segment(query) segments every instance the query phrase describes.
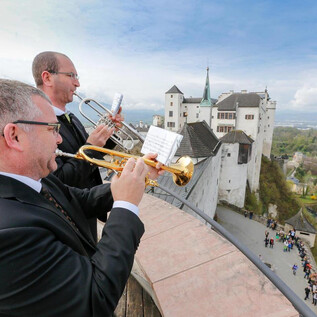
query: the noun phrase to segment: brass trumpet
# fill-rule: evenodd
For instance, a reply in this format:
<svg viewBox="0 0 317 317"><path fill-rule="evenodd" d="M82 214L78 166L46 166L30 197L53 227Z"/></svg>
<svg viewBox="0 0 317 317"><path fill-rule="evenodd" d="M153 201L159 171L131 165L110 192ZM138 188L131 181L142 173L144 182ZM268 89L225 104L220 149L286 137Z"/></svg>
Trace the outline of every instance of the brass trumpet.
<svg viewBox="0 0 317 317"><path fill-rule="evenodd" d="M73 94L81 100L78 107L80 112L82 116L92 123L95 127L100 124L104 124L110 127L114 126L113 122L108 118L108 115L113 113L100 103L95 100L91 98L82 98L79 94L75 93ZM131 126L123 121L121 122L122 128L116 130L111 137L112 141L121 147L125 151L129 151L133 149L134 145L134 140L133 135L143 143L145 139L142 135ZM87 106L96 112L100 119L96 122L87 115L84 110L84 106L87 113Z"/></svg>
<svg viewBox="0 0 317 317"><path fill-rule="evenodd" d="M128 154L122 152L111 150L104 148L91 145L85 145L80 148L76 154L66 153L58 149L56 151L56 156L62 156L74 158L87 161L89 163L115 171L116 173L120 175L122 171L127 160L131 157L137 159L140 157L134 155ZM172 173L174 183L179 186L183 186L187 184L190 180L193 174L194 170L194 164L189 156L184 156L179 158L175 164L171 164L171 166L166 166L164 164L161 168L166 171ZM112 158L117 157L124 158L121 160L117 159L110 162L105 160L90 158L84 151L92 150L110 155ZM154 167L156 166L157 162L147 159L142 158L147 165ZM146 182L146 186L158 186L157 182L153 180L147 179Z"/></svg>

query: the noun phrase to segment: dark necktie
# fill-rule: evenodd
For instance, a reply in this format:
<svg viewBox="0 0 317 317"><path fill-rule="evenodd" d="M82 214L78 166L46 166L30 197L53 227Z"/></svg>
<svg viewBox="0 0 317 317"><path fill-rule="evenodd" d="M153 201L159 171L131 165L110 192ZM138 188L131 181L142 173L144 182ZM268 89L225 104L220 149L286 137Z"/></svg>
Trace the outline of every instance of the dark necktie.
<svg viewBox="0 0 317 317"><path fill-rule="evenodd" d="M83 143L82 142L82 137L81 137L75 122L73 122L73 116L75 116L71 113L65 113L59 117L63 123L64 122L66 126L73 134L79 144Z"/></svg>
<svg viewBox="0 0 317 317"><path fill-rule="evenodd" d="M58 116L61 120L62 121L67 124L70 125L72 124L72 119L70 115L66 113L65 113L62 115Z"/></svg>
<svg viewBox="0 0 317 317"><path fill-rule="evenodd" d="M54 198L50 193L47 188L43 185L42 184L42 188L40 193L56 207L66 218L73 226L78 232L79 230L76 225L72 219L68 214L62 207Z"/></svg>

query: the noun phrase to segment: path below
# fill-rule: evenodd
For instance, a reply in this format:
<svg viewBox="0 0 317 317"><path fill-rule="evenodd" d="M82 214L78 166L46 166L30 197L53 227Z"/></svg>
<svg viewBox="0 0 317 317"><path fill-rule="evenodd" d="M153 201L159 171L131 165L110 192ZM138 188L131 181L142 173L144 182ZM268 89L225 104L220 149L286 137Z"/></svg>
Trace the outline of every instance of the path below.
<svg viewBox="0 0 317 317"><path fill-rule="evenodd" d="M273 237L275 239L275 232L262 224L248 218L246 218L242 215L222 206L218 206L216 211L219 223L243 243L256 255L261 255L264 263L267 263L271 265L273 271L317 314L317 306L312 305L312 295L310 294L309 300L304 301L305 294L304 289L308 284L307 279L304 279L304 273L301 264L301 258L300 258L296 247L290 252L283 252L283 242L275 242L274 248L265 247L264 240L266 230L270 231L269 238ZM293 274L292 270L293 264L297 264L299 268L295 277Z"/></svg>

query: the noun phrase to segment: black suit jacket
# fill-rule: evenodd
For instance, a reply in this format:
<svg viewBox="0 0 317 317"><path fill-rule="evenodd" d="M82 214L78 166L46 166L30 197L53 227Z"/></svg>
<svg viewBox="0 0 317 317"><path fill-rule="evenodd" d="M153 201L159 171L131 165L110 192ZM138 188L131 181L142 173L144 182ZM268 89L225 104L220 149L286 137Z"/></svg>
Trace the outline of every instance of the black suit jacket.
<svg viewBox="0 0 317 317"><path fill-rule="evenodd" d="M80 231L76 231L60 211L56 208L40 194L17 180L0 175L0 316L46 317L51 316L83 316L110 316L115 308L122 293L133 264L134 255L144 230L143 224L135 214L123 208L114 208L103 230L103 235L99 243L95 245L86 220L87 217L95 216L110 209L112 205L112 197L109 193L109 185L105 184L89 189L83 190L66 186L52 175L42 181L54 197L73 219Z"/></svg>
<svg viewBox="0 0 317 317"><path fill-rule="evenodd" d="M56 159L58 167L54 174L56 176L65 184L79 188L90 188L103 183L97 166L88 163L82 160L66 157L57 157ZM75 154L81 146L87 144L86 142L88 135L84 127L76 116L71 113L72 123L68 122L65 116L57 116L59 123L61 124L60 133L63 139L62 143L58 145L58 148L64 152L68 153ZM96 218L91 218L89 221L89 226L95 240L97 239L97 225ZM112 148L115 146L114 141L108 140L106 146ZM101 218L99 219L105 222L107 218ZM98 158L103 158L100 154Z"/></svg>
<svg viewBox="0 0 317 317"><path fill-rule="evenodd" d="M57 157L56 162L57 160L58 167L54 174L67 185L74 186L80 188L89 188L101 184L102 182L99 171L97 166L88 163L82 160L66 157ZM72 123L69 123L64 116L57 116L58 120L61 125L60 134L64 141L57 147L64 152L75 154L81 146L85 145L88 135L84 127L76 116L72 115Z"/></svg>

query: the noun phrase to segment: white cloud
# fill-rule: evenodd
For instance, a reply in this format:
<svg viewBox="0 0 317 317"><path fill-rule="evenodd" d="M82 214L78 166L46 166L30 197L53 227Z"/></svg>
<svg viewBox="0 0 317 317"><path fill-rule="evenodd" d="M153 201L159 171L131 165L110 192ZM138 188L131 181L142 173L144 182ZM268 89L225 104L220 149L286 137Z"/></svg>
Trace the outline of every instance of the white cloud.
<svg viewBox="0 0 317 317"><path fill-rule="evenodd" d="M317 109L317 87L316 85L314 86L304 86L298 89L296 92L292 101L292 106L293 106L295 110L308 111L316 111Z"/></svg>
<svg viewBox="0 0 317 317"><path fill-rule="evenodd" d="M275 51L270 55L261 55L263 47L254 42L251 50L242 46L247 42L241 42L241 48L236 44L230 47L231 41L223 37L223 29L231 30L230 25L213 24L209 13L226 15L225 5L219 5L215 8L211 5L204 3L204 12L198 11L199 5L192 1L168 1L156 2L151 0L132 2L108 0L57 0L53 1L33 0L18 1L10 0L0 0L0 36L1 40L0 61L0 77L10 78L32 83L31 64L35 55L42 51L51 50L63 52L72 59L80 76L81 87L77 90L81 94L93 98L103 103L111 103L114 93L118 91L124 94L123 106L129 109L161 109L164 105L165 92L175 84L187 96L197 97L202 96L206 74L206 65L210 67L211 96L216 98L223 92L234 90L262 91L267 85L271 98L277 101L277 110L287 109L291 106L302 111L314 110L314 98L316 101L316 76L310 68L309 60L314 66L316 57L312 55L299 57L296 65L286 58L275 58ZM242 28L231 32L232 38L240 39L247 30ZM215 38L215 30L221 34ZM255 49L259 54L254 54Z"/></svg>

